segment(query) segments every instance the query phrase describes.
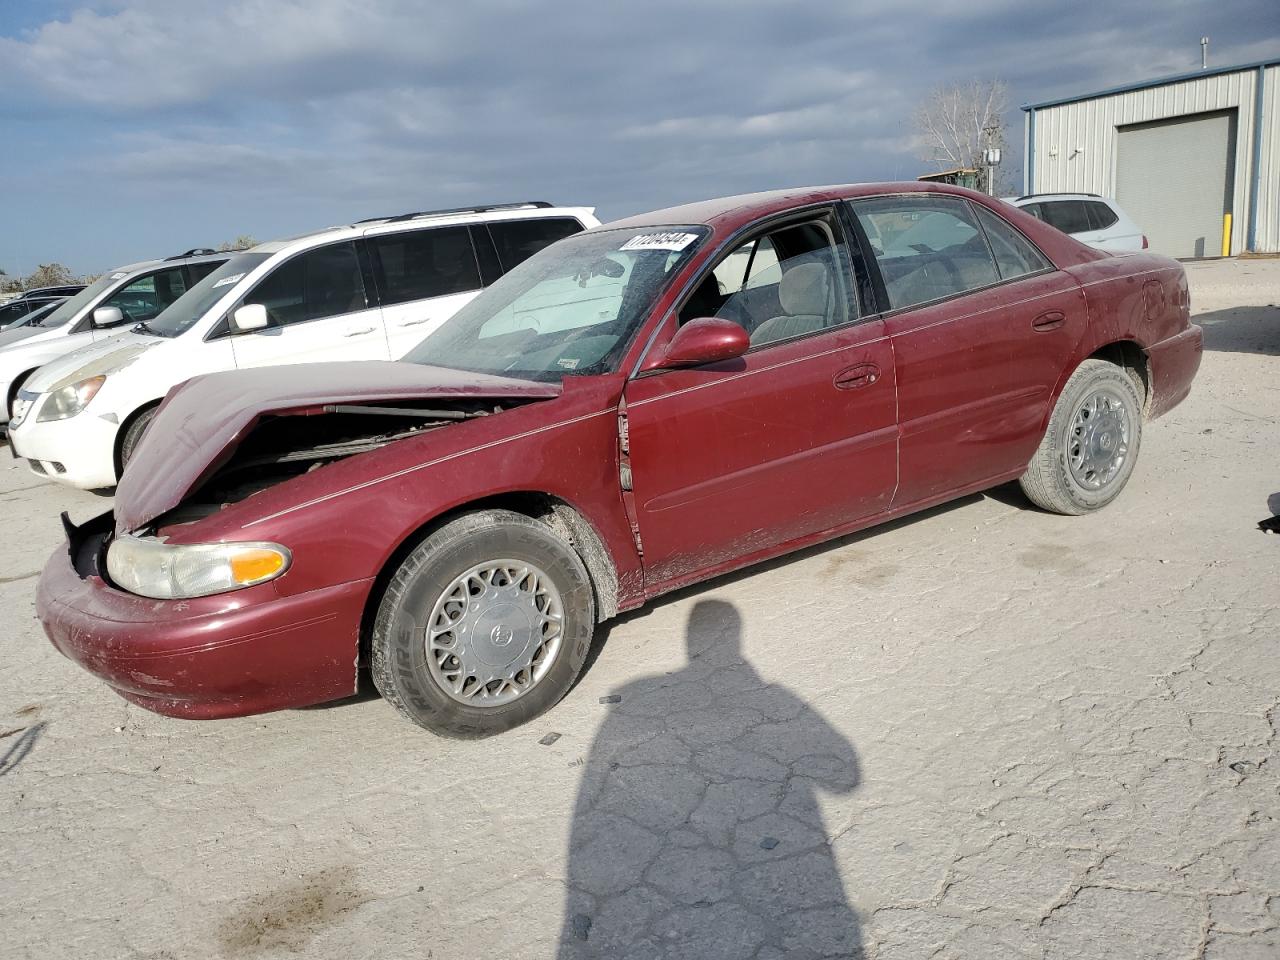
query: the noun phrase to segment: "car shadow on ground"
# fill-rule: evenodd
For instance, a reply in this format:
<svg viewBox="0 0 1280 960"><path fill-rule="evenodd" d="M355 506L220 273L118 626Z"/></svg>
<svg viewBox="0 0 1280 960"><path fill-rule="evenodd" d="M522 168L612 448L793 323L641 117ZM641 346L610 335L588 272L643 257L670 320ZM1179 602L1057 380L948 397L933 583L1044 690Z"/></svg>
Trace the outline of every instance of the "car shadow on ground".
<svg viewBox="0 0 1280 960"><path fill-rule="evenodd" d="M1280 305L1248 306L1208 312L1193 316L1192 320L1204 329L1204 349L1220 352L1244 353L1271 356L1280 356Z"/></svg>
<svg viewBox="0 0 1280 960"><path fill-rule="evenodd" d="M1025 497L1015 481L978 493L969 495L849 534L764 561L665 594L637 609L623 613L597 627L595 638L577 682L586 676L606 644L613 630L633 621L647 616L658 607L696 596L709 590L729 586L744 579L813 557L820 556L893 531L990 499L1012 507L1035 511L1040 510Z"/></svg>
<svg viewBox="0 0 1280 960"><path fill-rule="evenodd" d="M636 679L612 691L608 715L595 736L584 769L570 833L567 888L559 956L563 960L627 956L699 958L863 956L860 923L845 891L818 802L822 793L847 794L859 786L859 763L853 746L795 693L763 679L742 656L740 617L734 605L718 600L700 600L691 610L686 629L687 665L678 671Z"/></svg>

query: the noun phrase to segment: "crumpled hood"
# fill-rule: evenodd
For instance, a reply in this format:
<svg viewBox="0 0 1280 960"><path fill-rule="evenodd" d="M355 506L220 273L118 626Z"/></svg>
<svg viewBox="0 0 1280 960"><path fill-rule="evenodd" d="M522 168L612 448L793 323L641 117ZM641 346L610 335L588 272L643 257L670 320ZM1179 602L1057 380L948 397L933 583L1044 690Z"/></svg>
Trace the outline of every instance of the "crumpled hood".
<svg viewBox="0 0 1280 960"><path fill-rule="evenodd" d="M301 364L225 372L196 377L172 389L136 451L115 492L116 533L133 531L172 509L207 480L232 454L264 414L298 411L338 403L381 403L455 397L549 399L560 396L562 386L401 362L365 361Z"/></svg>
<svg viewBox="0 0 1280 960"><path fill-rule="evenodd" d="M123 333L106 339L86 344L43 366L32 376L26 385L27 389L42 393L98 375L108 375L126 367L145 351L167 341L159 338L128 333Z"/></svg>

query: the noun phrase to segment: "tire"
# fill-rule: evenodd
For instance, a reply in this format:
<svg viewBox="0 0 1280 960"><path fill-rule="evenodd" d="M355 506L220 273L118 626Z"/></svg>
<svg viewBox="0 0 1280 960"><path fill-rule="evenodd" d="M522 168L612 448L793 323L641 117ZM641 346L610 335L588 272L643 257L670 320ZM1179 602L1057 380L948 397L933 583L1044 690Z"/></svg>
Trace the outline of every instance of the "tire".
<svg viewBox="0 0 1280 960"><path fill-rule="evenodd" d="M382 696L412 722L442 737L473 740L507 731L546 712L570 690L586 659L595 627L595 600L588 573L579 555L547 525L511 511L490 510L461 516L445 524L413 550L394 573L381 600L373 628L371 666L372 680ZM542 604L561 613L559 630L537 611ZM520 579L521 570L538 572L542 595L530 589L533 579ZM521 669L527 658L540 652L541 658ZM512 663L499 662L514 650ZM484 678L502 672L502 679Z"/></svg>
<svg viewBox="0 0 1280 960"><path fill-rule="evenodd" d="M1132 378L1120 367L1104 360L1088 359L1081 364L1067 382L1055 406L1044 438L1019 482L1024 493L1035 504L1048 511L1066 515L1081 515L1104 507L1118 496L1132 474L1140 448L1142 428L1142 403ZM1116 462L1121 445L1124 449L1120 463Z"/></svg>
<svg viewBox="0 0 1280 960"><path fill-rule="evenodd" d="M5 398L6 410L10 420L13 418L18 394L26 380L36 371L34 369L24 372L12 381L9 391L9 396Z"/></svg>
<svg viewBox="0 0 1280 960"><path fill-rule="evenodd" d="M146 431L156 414L158 407L154 406L143 411L132 420L126 429L121 442L120 451L120 474L122 474Z"/></svg>

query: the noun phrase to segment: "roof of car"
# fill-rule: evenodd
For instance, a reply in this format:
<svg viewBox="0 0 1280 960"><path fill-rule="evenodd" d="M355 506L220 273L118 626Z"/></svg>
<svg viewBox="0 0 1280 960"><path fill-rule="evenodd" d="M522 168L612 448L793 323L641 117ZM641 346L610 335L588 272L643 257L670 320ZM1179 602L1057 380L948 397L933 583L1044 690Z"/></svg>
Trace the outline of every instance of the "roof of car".
<svg viewBox="0 0 1280 960"><path fill-rule="evenodd" d="M57 284L30 288L19 294L19 298L28 298L34 296L61 295L63 291L78 291L84 288L85 284L73 283L66 284Z"/></svg>
<svg viewBox="0 0 1280 960"><path fill-rule="evenodd" d="M314 240L325 237L355 236L367 230L388 227L395 229L411 229L427 223L464 223L506 219L520 219L592 212L594 207L578 205L557 205L544 201L521 201L523 202L490 204L430 211L419 211L361 219L351 224L337 225L259 244L250 249L255 253L276 253L300 241Z"/></svg>
<svg viewBox="0 0 1280 960"><path fill-rule="evenodd" d="M952 185L917 181L866 183L790 188L700 201L649 212L609 223L598 229L632 228L681 225L707 225L716 230L732 230L768 215L807 205L866 196L913 193L936 193L967 197L981 196L973 191Z"/></svg>
<svg viewBox="0 0 1280 960"><path fill-rule="evenodd" d="M223 260L229 259L234 253L210 251L206 253L189 253L157 259L146 260L119 266L104 272L108 274L127 273L153 268L168 263L202 262L212 259Z"/></svg>
<svg viewBox="0 0 1280 960"><path fill-rule="evenodd" d="M1026 202L1048 200L1066 200L1107 199L1096 193L1077 192L1052 192L1048 193L1032 194L1009 198L1004 198L1008 202L1016 204Z"/></svg>

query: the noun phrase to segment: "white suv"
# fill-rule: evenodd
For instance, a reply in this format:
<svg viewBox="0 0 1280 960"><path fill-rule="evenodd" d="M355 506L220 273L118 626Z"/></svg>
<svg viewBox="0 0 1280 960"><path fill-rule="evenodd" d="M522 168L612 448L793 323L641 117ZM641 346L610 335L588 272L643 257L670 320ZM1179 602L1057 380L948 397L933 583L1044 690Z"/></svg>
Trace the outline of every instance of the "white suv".
<svg viewBox="0 0 1280 960"><path fill-rule="evenodd" d="M1081 242L1106 251L1133 251L1147 249L1149 243L1141 230L1113 200L1089 193L1073 194L1031 194L1016 198L1006 198L1006 202L1021 208Z"/></svg>
<svg viewBox="0 0 1280 960"><path fill-rule="evenodd" d="M130 324L153 319L199 281L227 260L229 255L208 250L194 250L163 260L151 260L117 268L63 301L50 313L0 332L0 428L8 421L20 386L38 368L78 348L115 336Z"/></svg>
<svg viewBox="0 0 1280 960"><path fill-rule="evenodd" d="M18 393L9 436L15 455L27 459L33 472L86 490L113 486L167 391L193 376L232 369L318 361L398 359L490 283L546 245L599 223L590 207L556 207L540 201L376 218L260 246L232 256L162 314L107 342L82 349L34 373Z"/></svg>

